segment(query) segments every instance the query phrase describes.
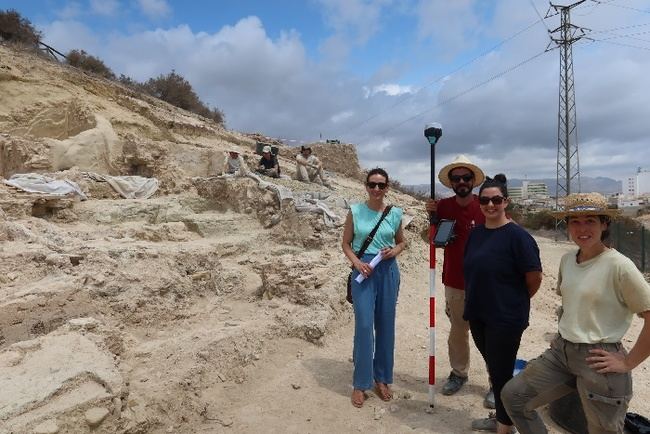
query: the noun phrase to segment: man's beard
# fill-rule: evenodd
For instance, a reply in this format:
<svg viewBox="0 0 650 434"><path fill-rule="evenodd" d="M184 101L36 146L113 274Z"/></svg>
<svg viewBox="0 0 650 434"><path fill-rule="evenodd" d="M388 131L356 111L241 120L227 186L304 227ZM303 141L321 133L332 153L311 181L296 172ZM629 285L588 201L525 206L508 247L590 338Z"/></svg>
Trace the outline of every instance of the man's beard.
<svg viewBox="0 0 650 434"><path fill-rule="evenodd" d="M470 195L472 191L472 187L468 185L463 185L459 186L453 187L453 191L455 192L458 197L464 198Z"/></svg>

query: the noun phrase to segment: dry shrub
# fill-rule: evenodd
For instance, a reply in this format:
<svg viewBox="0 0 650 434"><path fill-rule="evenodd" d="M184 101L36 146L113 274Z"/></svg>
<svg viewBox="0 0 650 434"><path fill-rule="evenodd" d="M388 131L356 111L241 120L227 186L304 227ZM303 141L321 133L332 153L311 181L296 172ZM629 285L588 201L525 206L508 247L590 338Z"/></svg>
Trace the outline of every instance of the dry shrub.
<svg viewBox="0 0 650 434"><path fill-rule="evenodd" d="M115 79L115 75L111 69L100 59L87 53L83 50L72 50L66 55L68 64L75 67L91 72L111 80Z"/></svg>
<svg viewBox="0 0 650 434"><path fill-rule="evenodd" d="M8 10L0 11L0 38L8 41L28 44L32 45L36 45L41 38L41 32L37 31L29 20L22 17L16 10L10 9Z"/></svg>
<svg viewBox="0 0 650 434"><path fill-rule="evenodd" d="M220 110L206 106L199 98L188 81L173 70L169 74L156 77L150 79L142 85L144 92L178 107L211 119L220 124L224 123L223 114Z"/></svg>

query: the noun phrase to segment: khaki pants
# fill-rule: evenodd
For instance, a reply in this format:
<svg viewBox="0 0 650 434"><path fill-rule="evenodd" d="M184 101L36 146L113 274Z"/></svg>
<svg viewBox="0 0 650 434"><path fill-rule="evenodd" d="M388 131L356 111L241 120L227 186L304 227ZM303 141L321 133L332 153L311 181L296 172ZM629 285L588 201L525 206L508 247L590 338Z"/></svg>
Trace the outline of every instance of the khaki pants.
<svg viewBox="0 0 650 434"><path fill-rule="evenodd" d="M632 394L632 378L630 373L621 374L617 373L600 374L586 364L585 358L589 355L589 349L601 348L612 353L623 349L620 343L576 344L567 341L558 335L551 343L551 347L539 357L529 362L524 371L510 380L502 390L501 397L507 412L517 428L522 434L537 433L547 433L547 429L535 409L545 404L553 401L577 389L587 421L589 434L622 433L626 413Z"/></svg>
<svg viewBox="0 0 650 434"><path fill-rule="evenodd" d="M448 338L448 352L450 365L454 374L461 377L466 378L468 374L470 363L469 330L469 323L463 319L465 291L460 289L454 288L449 286L445 286L445 312L450 321L450 330Z"/></svg>
<svg viewBox="0 0 650 434"><path fill-rule="evenodd" d="M314 168L301 165L297 165L296 179L303 182L314 182L325 185L327 182L324 177L323 171L322 167L318 168Z"/></svg>

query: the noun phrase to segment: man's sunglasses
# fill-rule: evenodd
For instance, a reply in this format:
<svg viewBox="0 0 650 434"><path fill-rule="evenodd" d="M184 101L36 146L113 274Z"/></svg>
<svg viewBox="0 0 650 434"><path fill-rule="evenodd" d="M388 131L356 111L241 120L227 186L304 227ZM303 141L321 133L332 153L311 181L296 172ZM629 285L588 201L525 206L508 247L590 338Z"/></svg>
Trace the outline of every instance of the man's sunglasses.
<svg viewBox="0 0 650 434"><path fill-rule="evenodd" d="M480 196L479 199L479 203L482 205L487 205L491 202L495 205L499 205L503 203L506 198L502 196L495 196L490 197L484 196Z"/></svg>
<svg viewBox="0 0 650 434"><path fill-rule="evenodd" d="M377 186L380 190L384 190L387 186L388 184L385 182L367 182L366 184L369 189L375 189Z"/></svg>
<svg viewBox="0 0 650 434"><path fill-rule="evenodd" d="M465 175L450 175L449 177L452 182L456 183L460 182L461 179L466 183L472 180L475 177L471 174L467 174Z"/></svg>

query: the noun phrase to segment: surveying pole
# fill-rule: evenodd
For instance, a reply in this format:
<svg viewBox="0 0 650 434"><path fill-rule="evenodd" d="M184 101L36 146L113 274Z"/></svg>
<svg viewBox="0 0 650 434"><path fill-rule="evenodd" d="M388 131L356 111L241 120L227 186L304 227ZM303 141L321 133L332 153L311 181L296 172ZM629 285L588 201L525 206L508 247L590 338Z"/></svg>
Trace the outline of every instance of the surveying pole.
<svg viewBox="0 0 650 434"><path fill-rule="evenodd" d="M436 290L435 286L436 280L435 268L436 262L436 248L433 241L435 236L438 221L435 213L430 213L430 231L429 235L430 257L430 272L429 333L430 344L429 345L429 400L431 408L435 406L435 351L436 347L435 342L435 300ZM437 142L442 135L442 126L438 123L432 123L425 126L424 134L430 145L430 156L431 160L430 169L430 196L433 201L435 198L435 146Z"/></svg>

